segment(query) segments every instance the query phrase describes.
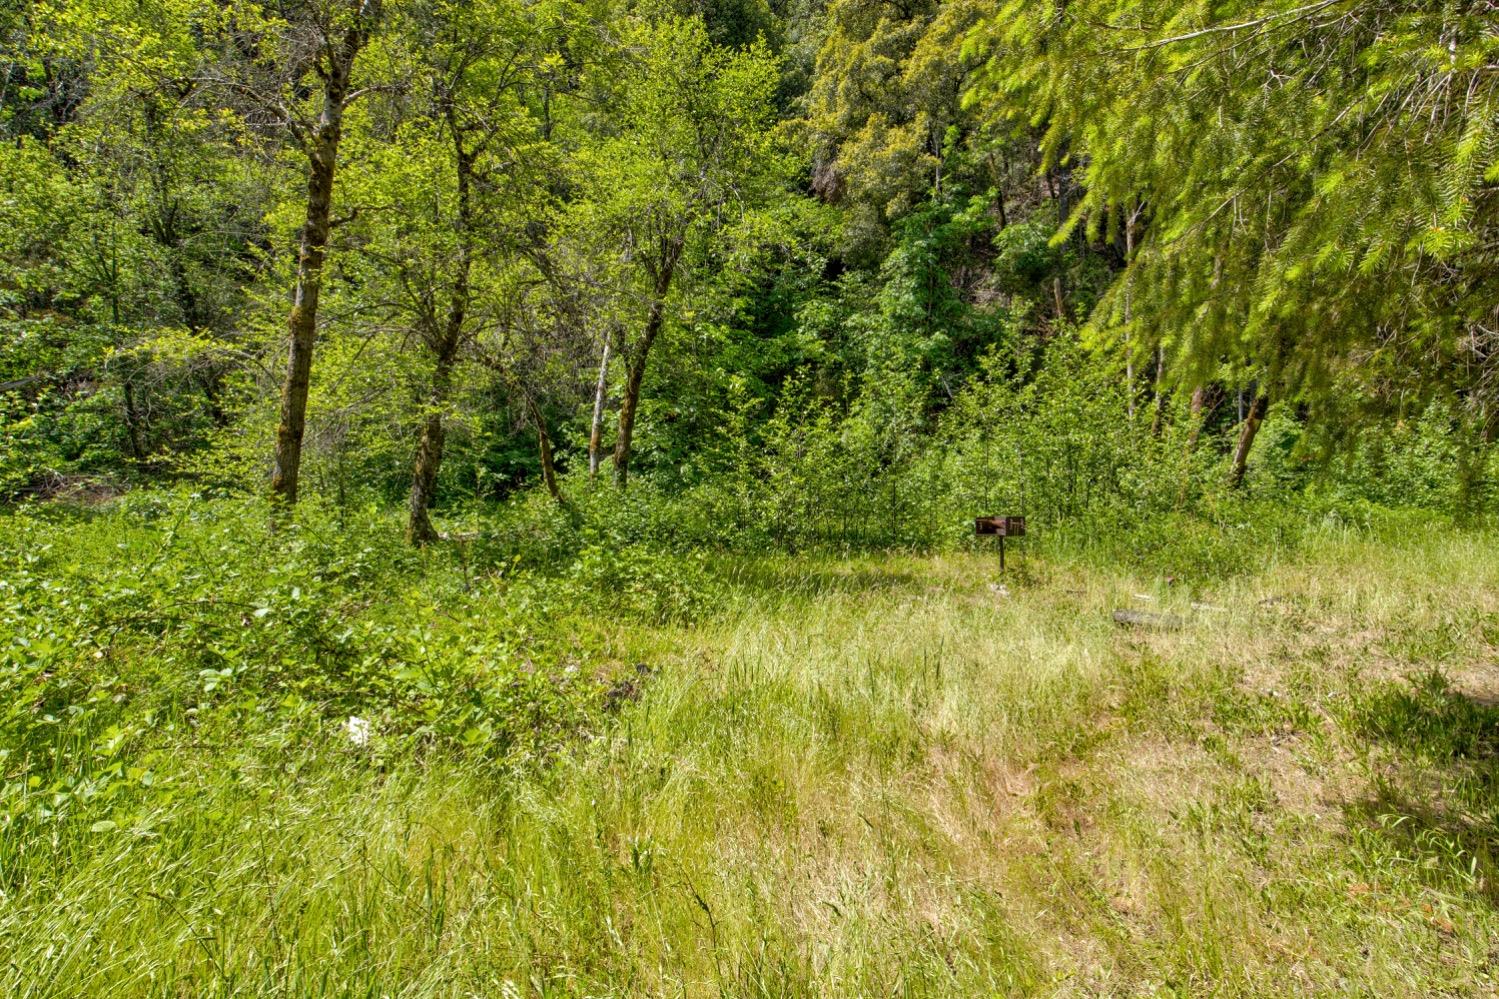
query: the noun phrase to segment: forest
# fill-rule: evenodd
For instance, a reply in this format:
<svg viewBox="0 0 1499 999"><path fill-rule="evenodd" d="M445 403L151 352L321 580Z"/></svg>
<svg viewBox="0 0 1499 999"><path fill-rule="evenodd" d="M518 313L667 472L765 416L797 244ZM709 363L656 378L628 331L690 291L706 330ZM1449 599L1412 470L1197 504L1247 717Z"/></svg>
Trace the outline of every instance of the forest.
<svg viewBox="0 0 1499 999"><path fill-rule="evenodd" d="M1499 969L1499 1L1473 0L0 0L0 992L20 997L1495 995Z"/></svg>

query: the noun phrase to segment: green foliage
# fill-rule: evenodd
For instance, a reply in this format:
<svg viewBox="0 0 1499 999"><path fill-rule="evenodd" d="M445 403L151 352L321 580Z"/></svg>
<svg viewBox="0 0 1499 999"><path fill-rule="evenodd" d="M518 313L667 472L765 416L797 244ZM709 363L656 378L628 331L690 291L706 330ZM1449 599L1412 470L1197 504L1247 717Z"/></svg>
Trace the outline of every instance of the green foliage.
<svg viewBox="0 0 1499 999"><path fill-rule="evenodd" d="M1477 526L1495 482L1496 39L1482 6L1227 4L698 0L388 0L384 4L50 0L0 6L0 959L0 989L28 995L391 995L1310 993L1492 990L1495 711L1484 690L1495 647L1493 536ZM334 44L355 23L366 28L343 121L316 333L300 508L261 502L286 363L288 300L309 201L309 142ZM974 516L1026 515L1003 580ZM626 490L586 465L614 444L637 456ZM1142 605L1181 620L1179 629L1117 628L1111 610Z"/></svg>
<svg viewBox="0 0 1499 999"><path fill-rule="evenodd" d="M1494 299L1492 247L1499 207L1490 181L1499 151L1494 139L1498 91L1483 65L1493 60L1494 38L1478 8L1414 10L1382 3L1355 13L1336 5L1248 2L1221 6L1100 2L1087 4L1001 3L969 39L968 56L987 60L969 105L980 113L1044 129L1044 164L1078 169L1083 189L1061 232L1082 226L1091 239L1117 240L1126 220L1143 219L1143 231L1127 271L1094 317L1095 325L1123 336L1140 357L1159 344L1167 350L1171 379L1189 388L1221 372L1252 374L1276 396L1332 409L1351 394L1391 407L1457 390L1478 426L1492 429L1495 409L1489 396L1487 326Z"/></svg>
<svg viewBox="0 0 1499 999"><path fill-rule="evenodd" d="M817 148L812 183L822 196L848 204L850 217L844 236L847 250L856 258L880 248L890 224L919 206L929 194L966 179L961 148L976 144L988 170L979 170L981 188L993 183L994 145L974 134L978 128L960 104L970 64L958 54L962 37L983 11L982 3L917 3L901 7L861 0L839 0L828 5L824 33L807 102L805 128Z"/></svg>
<svg viewBox="0 0 1499 999"><path fill-rule="evenodd" d="M1042 220L1032 220L1005 228L993 238L997 254L995 265L1003 286L1013 293L1038 298L1047 292L1046 286L1059 268L1061 251L1051 243L1052 228Z"/></svg>
<svg viewBox="0 0 1499 999"><path fill-rule="evenodd" d="M306 438L309 488L345 507L407 495L418 437L440 418L447 460L437 478L437 507L521 490L536 480L542 434L562 471L581 466L599 360L609 344L601 421L638 402L637 469L664 498L692 493L793 545L831 536L910 544L951 536L985 435L1038 458L1024 463L1048 519L1203 513L1231 431L1224 406L1210 407L1198 432L1184 397L1269 394L1276 407L1250 462L1249 482L1328 507L1410 503L1480 515L1494 475L1486 250L1492 213L1489 40L1470 14L1456 15L1434 49L1440 17L1381 8L1365 31L1337 7L1059 11L972 3L826 6L524 3L390 5L375 25L346 118ZM43 4L7 20L4 198L0 198L0 491L6 498L190 476L210 490L258 488L275 433L288 287L306 199L297 127L315 103L294 39L347 23L355 8L336 3L320 28L313 8L175 1L161 5ZM857 530L828 518L861 494L886 508ZM1418 83L1441 68L1444 89L1470 83L1471 101L1442 103ZM979 405L1026 431L980 428ZM1057 355L1077 323L1089 350ZM770 480L792 495L752 499Z"/></svg>
<svg viewBox="0 0 1499 999"><path fill-rule="evenodd" d="M585 634L566 627L574 608L595 602L617 616L667 621L697 612L703 598L691 574L669 573L663 557L586 546L572 567L475 560L457 574L444 558L420 560L405 549L387 517L370 514L309 514L294 529L271 531L263 504L140 494L101 513L40 509L7 515L0 627L7 638L0 664L0 756L6 776L3 811L9 836L40 823L111 815L111 798L146 779L154 753L195 731L205 738L284 725L299 733L333 729L352 715L369 720L380 746L458 747L515 763L546 757L591 723L609 677L600 674ZM461 605L468 609L454 617L443 609Z"/></svg>

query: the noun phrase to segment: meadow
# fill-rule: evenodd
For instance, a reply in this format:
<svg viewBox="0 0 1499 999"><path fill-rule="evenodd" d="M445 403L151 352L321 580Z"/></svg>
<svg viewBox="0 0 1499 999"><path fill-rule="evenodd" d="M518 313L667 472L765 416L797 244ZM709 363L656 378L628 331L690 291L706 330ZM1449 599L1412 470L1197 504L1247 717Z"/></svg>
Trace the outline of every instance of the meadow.
<svg viewBox="0 0 1499 999"><path fill-rule="evenodd" d="M14 0L0 3L0 999L577 997L1499 996L1499 2L1072 0ZM1026 517L1004 572L976 517Z"/></svg>
<svg viewBox="0 0 1499 999"><path fill-rule="evenodd" d="M991 550L864 554L588 553L546 572L480 538L416 552L404 548L392 517L315 518L272 532L257 505L130 496L100 509L32 508L7 515L4 531L0 869L0 991L17 997L140 996L1492 995L1499 975L1494 844L1499 736L1499 535L1433 524L1384 530L1325 524L1229 573L1192 580L1105 566L1043 543L1021 548L1003 579ZM1119 607L1160 615L1140 627L1115 623Z"/></svg>

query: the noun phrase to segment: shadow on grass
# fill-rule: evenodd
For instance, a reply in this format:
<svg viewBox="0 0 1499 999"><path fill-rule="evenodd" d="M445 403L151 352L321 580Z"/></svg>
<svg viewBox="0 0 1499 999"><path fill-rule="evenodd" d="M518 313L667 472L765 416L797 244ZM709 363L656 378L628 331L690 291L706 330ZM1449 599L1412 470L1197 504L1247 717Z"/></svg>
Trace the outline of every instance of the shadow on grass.
<svg viewBox="0 0 1499 999"><path fill-rule="evenodd" d="M863 566L830 559L824 562L808 559L747 561L734 565L729 575L729 581L752 592L781 596L813 597L827 595L854 595L914 591L930 585L930 578L913 571L882 566Z"/></svg>
<svg viewBox="0 0 1499 999"><path fill-rule="evenodd" d="M94 521L108 514L111 510L106 501L97 503L75 502L69 499L34 500L5 507L3 513L24 513L34 520L52 526L62 527Z"/></svg>
<svg viewBox="0 0 1499 999"><path fill-rule="evenodd" d="M1493 817L1475 814L1455 805L1382 782L1372 797L1351 804L1344 810L1350 828L1360 831L1377 845L1381 866L1387 866L1391 859L1409 864L1422 881L1447 891L1483 899L1489 906L1499 908L1499 866L1496 862L1496 827Z"/></svg>
<svg viewBox="0 0 1499 999"><path fill-rule="evenodd" d="M1351 718L1354 730L1363 737L1401 751L1437 761L1485 761L1492 765L1499 759L1499 688L1469 693L1453 689L1445 674L1432 670L1406 682L1380 684L1356 699Z"/></svg>
<svg viewBox="0 0 1499 999"><path fill-rule="evenodd" d="M1479 896L1499 907L1499 695L1499 690L1468 693L1453 689L1445 676L1431 671L1408 682L1381 684L1355 700L1349 719L1353 731L1373 744L1391 751L1391 758L1377 772L1373 796L1347 807L1350 828L1367 831L1381 845L1448 888Z"/></svg>

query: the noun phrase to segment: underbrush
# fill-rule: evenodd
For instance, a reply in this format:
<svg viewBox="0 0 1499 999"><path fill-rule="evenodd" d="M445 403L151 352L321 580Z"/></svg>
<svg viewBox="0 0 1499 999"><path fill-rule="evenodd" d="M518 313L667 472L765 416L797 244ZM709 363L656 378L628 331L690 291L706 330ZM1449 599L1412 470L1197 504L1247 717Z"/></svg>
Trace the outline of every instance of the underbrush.
<svg viewBox="0 0 1499 999"><path fill-rule="evenodd" d="M1492 982L1494 759L1494 537L1379 511L1304 518L1244 503L1238 534L1183 515L1092 532L1041 524L1002 579L990 551L786 551L696 540L640 490L584 496L567 512L540 498L447 518L450 540L419 552L401 544L399 521L382 511L308 506L277 528L260 502L140 493L92 510L39 505L8 514L0 534L0 953L0 989L16 995L636 995L1157 993L1271 995L1327 991L1476 993ZM1110 612L1124 605L1179 619L1179 627L1117 627Z"/></svg>
<svg viewBox="0 0 1499 999"><path fill-rule="evenodd" d="M686 573L668 573L664 557L633 547L614 553L586 547L566 569L490 559L459 545L417 553L404 546L393 518L373 512L302 509L296 521L276 528L261 502L199 499L187 495L135 494L105 509L35 506L5 517L0 563L0 823L8 840L64 822L124 828L140 817L140 803L156 799L174 749L185 743L218 746L270 733L296 743L339 732L371 753L456 753L518 767L544 760L597 728L618 674L636 674L635 658L651 651L628 640L628 624L662 624L694 614L707 591Z"/></svg>
<svg viewBox="0 0 1499 999"><path fill-rule="evenodd" d="M820 577L809 567L837 552L806 553L789 574L764 538L753 548L731 530L712 540L689 532L683 505L638 489L586 491L570 510L529 495L505 507L455 516L452 541L418 553L403 545L393 516L374 510L305 506L295 521L277 527L261 502L141 492L96 509L36 504L6 516L0 558L0 624L6 639L0 667L0 801L9 826L70 816L113 822L111 799L155 778L143 761L155 748L193 734L282 727L324 729L348 724L384 745L459 752L512 763L544 760L595 728L613 687L649 669L655 637L792 589L793 596ZM1332 514L1308 521L1306 512L1248 500L1207 518L1183 514L1040 526L1010 550L1022 579L1031 565L1118 566L1193 593L1289 557L1308 540L1331 537L1400 537L1414 529L1412 516L1377 511L1359 520ZM828 576L828 586L864 584ZM956 548L980 547L966 535Z"/></svg>
<svg viewBox="0 0 1499 999"><path fill-rule="evenodd" d="M897 489L893 500L876 489L862 499L881 526L818 529L815 521L794 530L763 510L725 508L724 483L671 493L646 478L623 493L579 478L568 480L566 509L538 491L523 493L502 504L453 508L442 519L458 534L472 534L471 550L477 564L525 566L572 576L578 597L590 591L603 594L607 605L655 621L696 619L721 599L715 565L782 555L809 558L856 558L867 555L964 551L997 555L995 538L974 536L975 515L1020 513L1025 510L957 492L930 496L925 510L883 510L881 503L903 504ZM1453 521L1446 514L1327 496L1262 494L1252 491L1211 496L1178 508L1106 502L1055 516L1029 515L1026 537L1008 540L1007 553L1022 566L1027 558L1128 572L1200 588L1256 573L1330 536L1385 541L1449 530Z"/></svg>

